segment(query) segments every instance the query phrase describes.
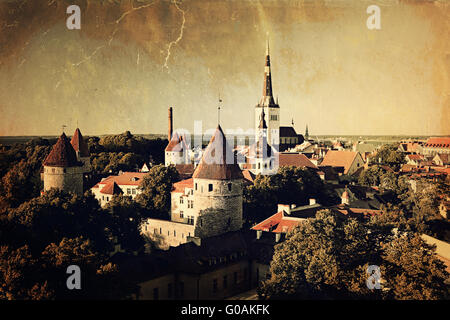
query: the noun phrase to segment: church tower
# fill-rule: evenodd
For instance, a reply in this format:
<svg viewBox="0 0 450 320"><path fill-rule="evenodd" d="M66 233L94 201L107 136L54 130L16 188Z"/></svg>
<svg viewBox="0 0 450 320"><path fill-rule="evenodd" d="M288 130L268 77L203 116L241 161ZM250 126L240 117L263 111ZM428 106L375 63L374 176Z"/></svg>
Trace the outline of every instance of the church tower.
<svg viewBox="0 0 450 320"><path fill-rule="evenodd" d="M80 195L83 194L83 162L78 161L76 153L64 132L60 137L43 163L44 169L44 191L48 191L52 188L75 193Z"/></svg>
<svg viewBox="0 0 450 320"><path fill-rule="evenodd" d="M193 203L194 209L198 214L195 223L195 236L201 238L210 237L231 231L235 231L242 228L243 220L242 214L243 210L243 175L237 163L233 152L226 140L225 136L219 124L216 130L204 152L201 160L193 175L193 191L194 199Z"/></svg>
<svg viewBox="0 0 450 320"><path fill-rule="evenodd" d="M267 39L266 58L264 73L263 95L259 103L255 108L255 127L258 132L259 121L260 122L261 109L263 109L264 113L267 117L267 139L270 145L275 146L278 150L279 140L280 118L280 108L277 101L277 104L274 99L273 94L271 76L270 53L269 46L269 42Z"/></svg>

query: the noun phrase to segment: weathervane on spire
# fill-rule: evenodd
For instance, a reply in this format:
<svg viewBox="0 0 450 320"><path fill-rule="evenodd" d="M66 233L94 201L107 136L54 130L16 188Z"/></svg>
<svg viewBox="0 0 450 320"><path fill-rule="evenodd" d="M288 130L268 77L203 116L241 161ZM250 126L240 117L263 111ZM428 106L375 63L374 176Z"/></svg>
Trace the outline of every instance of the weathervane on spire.
<svg viewBox="0 0 450 320"><path fill-rule="evenodd" d="M220 113L222 100L220 96L220 92L219 91L218 106L218 123L220 126Z"/></svg>

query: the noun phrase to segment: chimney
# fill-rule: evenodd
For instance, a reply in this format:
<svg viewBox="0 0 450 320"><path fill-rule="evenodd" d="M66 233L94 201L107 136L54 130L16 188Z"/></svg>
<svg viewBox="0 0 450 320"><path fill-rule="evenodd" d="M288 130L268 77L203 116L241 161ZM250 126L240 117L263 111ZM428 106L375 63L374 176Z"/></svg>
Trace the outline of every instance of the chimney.
<svg viewBox="0 0 450 320"><path fill-rule="evenodd" d="M277 212L284 211L288 214L290 214L290 207L289 205L279 204L278 205Z"/></svg>
<svg viewBox="0 0 450 320"><path fill-rule="evenodd" d="M316 203L316 199L312 198L310 199L309 200L309 205L315 205Z"/></svg>
<svg viewBox="0 0 450 320"><path fill-rule="evenodd" d="M170 141L172 136L173 128L173 118L172 107L169 107L168 110L168 140Z"/></svg>

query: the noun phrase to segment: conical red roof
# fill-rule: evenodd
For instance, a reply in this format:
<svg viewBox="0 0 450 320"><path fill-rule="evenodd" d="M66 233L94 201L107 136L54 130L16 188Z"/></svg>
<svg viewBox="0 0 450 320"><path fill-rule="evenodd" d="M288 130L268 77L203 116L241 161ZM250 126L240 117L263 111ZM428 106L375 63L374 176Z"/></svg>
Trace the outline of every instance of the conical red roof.
<svg viewBox="0 0 450 320"><path fill-rule="evenodd" d="M71 143L71 144L76 152L79 152L80 157L89 157L89 151L87 143L84 140L79 128L77 128L72 138Z"/></svg>
<svg viewBox="0 0 450 320"><path fill-rule="evenodd" d="M202 159L193 174L193 178L220 180L243 179L243 175L241 170L236 162L233 151L228 144L222 129L219 124L216 130L203 154Z"/></svg>
<svg viewBox="0 0 450 320"><path fill-rule="evenodd" d="M50 153L45 160L43 164L44 166L65 167L69 167L78 166L79 164L77 160L76 154L74 149L70 143L64 132L53 147Z"/></svg>

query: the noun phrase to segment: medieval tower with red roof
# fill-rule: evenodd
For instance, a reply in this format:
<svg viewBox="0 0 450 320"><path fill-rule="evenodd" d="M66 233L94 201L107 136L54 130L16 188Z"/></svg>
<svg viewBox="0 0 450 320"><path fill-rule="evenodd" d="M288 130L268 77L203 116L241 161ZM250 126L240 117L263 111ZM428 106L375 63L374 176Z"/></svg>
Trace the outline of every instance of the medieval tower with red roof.
<svg viewBox="0 0 450 320"><path fill-rule="evenodd" d="M73 148L75 151L77 158L77 160L83 163L83 172L86 173L91 171L90 156L89 149L87 144L84 140L79 128L78 127L75 131L73 136L71 140L71 144Z"/></svg>
<svg viewBox="0 0 450 320"><path fill-rule="evenodd" d="M201 161L193 174L193 187L194 199L193 203L194 209L197 214L195 225L195 236L200 238L218 235L226 232L238 230L242 228L243 220L242 216L243 204L243 175L237 163L232 149L228 143L220 125L219 125L216 130L203 154Z"/></svg>
<svg viewBox="0 0 450 320"><path fill-rule="evenodd" d="M60 137L43 163L44 171L44 191L47 191L53 188L78 194L83 194L83 163L78 160L76 152L64 132Z"/></svg>

